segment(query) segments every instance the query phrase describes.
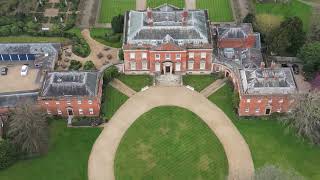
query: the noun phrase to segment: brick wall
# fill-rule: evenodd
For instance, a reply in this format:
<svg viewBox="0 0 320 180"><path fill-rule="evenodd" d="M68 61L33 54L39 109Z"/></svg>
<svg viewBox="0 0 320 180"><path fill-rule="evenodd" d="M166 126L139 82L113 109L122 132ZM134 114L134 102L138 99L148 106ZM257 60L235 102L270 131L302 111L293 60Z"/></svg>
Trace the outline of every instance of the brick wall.
<svg viewBox="0 0 320 180"><path fill-rule="evenodd" d="M125 73L129 73L133 71L130 69L130 61L132 61L136 62L136 70L133 70L136 72L154 73L155 71L155 66L156 62L160 62L160 68L161 72L163 70L162 63L165 61L169 60L174 63L173 64L173 68L174 72L176 70L175 66L177 62L181 62L180 72L185 73L186 71L211 71L212 61L212 50L210 49L204 49L200 50L196 49L195 50L177 51L160 51L138 50L125 50L124 53L124 69ZM188 61L186 60L190 59L189 54L190 52L194 53L194 58L192 58L194 61L194 66L193 70L188 70ZM200 64L201 60L205 60L206 64L204 70L200 70ZM147 66L147 70L143 70L142 65L143 60L146 60L148 64ZM135 54L135 58L131 60L130 56L131 52ZM142 56L143 52L147 54L147 58L143 59ZM201 58L201 53L206 53L206 58ZM180 54L181 57L180 60L176 59L176 54ZM160 59L156 59L156 54L160 54ZM166 59L166 54L170 55L170 59Z"/></svg>

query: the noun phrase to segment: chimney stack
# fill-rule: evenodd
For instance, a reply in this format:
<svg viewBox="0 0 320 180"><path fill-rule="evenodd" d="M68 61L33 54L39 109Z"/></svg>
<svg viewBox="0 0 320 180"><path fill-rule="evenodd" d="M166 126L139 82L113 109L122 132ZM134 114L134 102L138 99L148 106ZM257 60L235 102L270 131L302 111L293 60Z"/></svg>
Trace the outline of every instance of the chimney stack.
<svg viewBox="0 0 320 180"><path fill-rule="evenodd" d="M147 22L149 26L152 26L153 24L152 10L152 9L148 7L147 10Z"/></svg>
<svg viewBox="0 0 320 180"><path fill-rule="evenodd" d="M186 9L184 9L182 13L182 23L184 26L187 25L188 17L188 10Z"/></svg>

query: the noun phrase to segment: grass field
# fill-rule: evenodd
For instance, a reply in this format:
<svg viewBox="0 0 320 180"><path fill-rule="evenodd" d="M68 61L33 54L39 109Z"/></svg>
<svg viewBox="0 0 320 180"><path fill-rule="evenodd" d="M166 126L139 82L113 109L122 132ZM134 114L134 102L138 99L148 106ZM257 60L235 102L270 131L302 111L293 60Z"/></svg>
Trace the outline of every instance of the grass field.
<svg viewBox="0 0 320 180"><path fill-rule="evenodd" d="M259 14L272 14L274 15L286 17L297 16L301 18L304 24L304 31L308 31L312 13L312 9L311 7L296 0L292 0L289 4L273 3L256 3L256 13Z"/></svg>
<svg viewBox="0 0 320 180"><path fill-rule="evenodd" d="M211 21L218 22L226 22L233 21L233 16L230 0L197 0L196 2L197 4L197 8L202 9L208 9L209 17Z"/></svg>
<svg viewBox="0 0 320 180"><path fill-rule="evenodd" d="M40 157L28 160L21 160L8 168L0 171L0 180L56 180L60 179L77 180L83 180L87 179L87 168L89 155L94 142L102 130L98 128L66 128L66 122L62 120L58 120L50 123L50 146L48 154Z"/></svg>
<svg viewBox="0 0 320 180"><path fill-rule="evenodd" d="M191 85L189 86L194 87L195 90L199 92L212 83L216 80L216 77L212 75L184 75L183 78L183 84L186 85Z"/></svg>
<svg viewBox="0 0 320 180"><path fill-rule="evenodd" d="M101 112L103 117L107 119L110 119L117 110L128 98L128 97L117 90L110 85L106 85L105 89L104 87L103 98L103 102L101 108Z"/></svg>
<svg viewBox="0 0 320 180"><path fill-rule="evenodd" d="M136 1L134 0L101 0L100 13L99 18L99 22L102 23L110 23L113 17L119 15L119 14L123 14L128 10L132 10L136 9Z"/></svg>
<svg viewBox="0 0 320 180"><path fill-rule="evenodd" d="M141 179L173 179L177 180L192 179L223 179L227 176L228 168L227 160L222 146L217 138L205 123L195 114L183 108L168 106L161 106L153 109L139 117L136 121L127 131L122 139L117 151L115 159L115 171L116 179L140 180Z"/></svg>
<svg viewBox="0 0 320 180"><path fill-rule="evenodd" d="M183 0L147 0L147 6L149 7L153 7L151 8L157 7L161 5L166 3L169 4L173 5L180 8L184 8L185 6L185 1Z"/></svg>
<svg viewBox="0 0 320 180"><path fill-rule="evenodd" d="M25 36L7 36L5 37L0 37L0 43L62 43L70 41L69 39L61 37L43 37Z"/></svg>
<svg viewBox="0 0 320 180"><path fill-rule="evenodd" d="M138 92L143 88L143 87L152 85L152 77L148 75L126 75L122 74L118 79L128 86L132 88L134 90Z"/></svg>
<svg viewBox="0 0 320 180"><path fill-rule="evenodd" d="M116 48L120 48L122 47L122 43L121 41L115 42L111 42L107 41L105 37L106 33L112 33L112 29L102 28L94 28L90 29L90 34L92 38L101 43L107 46L113 47Z"/></svg>
<svg viewBox="0 0 320 180"><path fill-rule="evenodd" d="M208 98L223 110L236 126L244 137L250 148L253 158L255 168L259 168L266 164L271 164L276 165L284 169L293 169L310 180L320 180L320 147L312 146L305 141L303 141L295 136L292 132L287 132L285 128L275 120L264 120L257 118L247 119L241 118L239 121L239 117L234 113L231 102L232 102L232 90L230 86L226 85Z"/></svg>

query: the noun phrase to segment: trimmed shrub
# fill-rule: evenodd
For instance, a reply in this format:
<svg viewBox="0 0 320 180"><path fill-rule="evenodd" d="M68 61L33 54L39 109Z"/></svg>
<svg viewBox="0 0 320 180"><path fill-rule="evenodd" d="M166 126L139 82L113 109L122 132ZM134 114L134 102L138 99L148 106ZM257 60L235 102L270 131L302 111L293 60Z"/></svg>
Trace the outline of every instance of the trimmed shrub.
<svg viewBox="0 0 320 180"><path fill-rule="evenodd" d="M0 140L0 169L2 169L6 168L15 162L17 153L16 150L16 149L13 144L12 144L7 140Z"/></svg>
<svg viewBox="0 0 320 180"><path fill-rule="evenodd" d="M90 59L88 62L87 60L84 64L83 69L86 70L96 70L96 68L94 64Z"/></svg>
<svg viewBox="0 0 320 180"><path fill-rule="evenodd" d="M76 60L71 60L69 68L69 70L79 70L82 66L81 62Z"/></svg>

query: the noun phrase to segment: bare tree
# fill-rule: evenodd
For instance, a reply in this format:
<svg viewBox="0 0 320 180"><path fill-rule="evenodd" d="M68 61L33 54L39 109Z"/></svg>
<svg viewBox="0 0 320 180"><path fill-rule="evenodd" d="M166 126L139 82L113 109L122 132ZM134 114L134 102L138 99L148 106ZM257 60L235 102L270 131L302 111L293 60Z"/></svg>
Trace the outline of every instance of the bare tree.
<svg viewBox="0 0 320 180"><path fill-rule="evenodd" d="M48 131L47 114L43 110L38 107L36 107L33 103L28 101L20 104L12 111L9 119L9 123L8 136L11 140L11 142L15 144L21 152L25 153L28 155L32 155L39 154L43 153L47 151L48 143Z"/></svg>
<svg viewBox="0 0 320 180"><path fill-rule="evenodd" d="M266 165L256 170L253 178L251 179L256 180L304 180L305 178L300 175L296 172L292 170L285 171L273 165Z"/></svg>
<svg viewBox="0 0 320 180"><path fill-rule="evenodd" d="M296 98L295 103L296 103L295 107L292 111L292 113L289 113L288 116L283 117L282 120L289 128L294 128L299 136L305 137L309 139L312 143L316 144L320 144L320 93L319 91L315 91L307 94L304 94L296 95Z"/></svg>

